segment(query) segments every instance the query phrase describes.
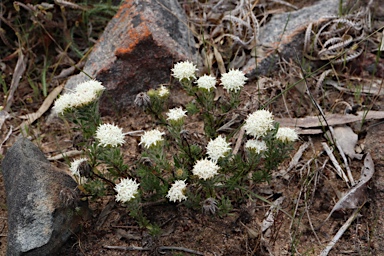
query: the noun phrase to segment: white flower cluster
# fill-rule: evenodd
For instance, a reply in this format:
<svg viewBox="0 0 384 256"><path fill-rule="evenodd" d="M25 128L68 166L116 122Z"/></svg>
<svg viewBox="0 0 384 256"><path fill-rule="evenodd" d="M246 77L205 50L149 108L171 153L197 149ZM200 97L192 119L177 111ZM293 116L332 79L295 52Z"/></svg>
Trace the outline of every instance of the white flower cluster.
<svg viewBox="0 0 384 256"><path fill-rule="evenodd" d="M274 127L274 122L272 113L266 110L258 110L248 116L245 122L244 127L247 134L257 138L264 136L270 131L275 128Z"/></svg>
<svg viewBox="0 0 384 256"><path fill-rule="evenodd" d="M193 168L192 173L202 179L206 180L211 178L218 174L218 171L220 168L216 163L210 160L206 159L202 159L202 160L197 161Z"/></svg>
<svg viewBox="0 0 384 256"><path fill-rule="evenodd" d="M159 97L163 98L167 97L170 93L168 88L167 88L163 85L161 85L159 89L158 87L158 93Z"/></svg>
<svg viewBox="0 0 384 256"><path fill-rule="evenodd" d="M187 184L186 185L185 180L177 180L172 185L167 194L166 197L169 198L169 201L174 202L185 200L188 198L184 195L184 194Z"/></svg>
<svg viewBox="0 0 384 256"><path fill-rule="evenodd" d="M229 92L233 91L236 92L240 90L245 84L245 82L247 79L242 71L233 69L228 72L224 74L222 74L221 81L221 83L225 89Z"/></svg>
<svg viewBox="0 0 384 256"><path fill-rule="evenodd" d="M227 142L225 138L220 135L220 136L213 140L211 139L206 148L208 156L212 161L217 162L218 159L222 157L225 157L229 152L231 150L230 143Z"/></svg>
<svg viewBox="0 0 384 256"><path fill-rule="evenodd" d="M180 107L178 108L174 108L169 110L166 114L168 116L167 120L170 120L177 121L181 119L186 116L186 112L188 111L181 110L183 109Z"/></svg>
<svg viewBox="0 0 384 256"><path fill-rule="evenodd" d="M161 132L157 129L153 129L155 130L147 131L141 136L141 140L139 144L140 145L144 144L142 145L146 148L150 148L153 144L155 147L158 142L163 141L162 135L166 134L163 132Z"/></svg>
<svg viewBox="0 0 384 256"><path fill-rule="evenodd" d="M298 135L294 129L283 127L284 128L279 128L276 134L276 139L277 139L284 143L293 142L297 140L298 139Z"/></svg>
<svg viewBox="0 0 384 256"><path fill-rule="evenodd" d="M265 142L263 141L256 140L254 139L250 139L252 140L248 140L245 145L245 148L258 154L267 150L267 146Z"/></svg>
<svg viewBox="0 0 384 256"><path fill-rule="evenodd" d="M71 162L70 170L72 174L76 179L79 184L83 184L87 182L87 178L81 176L79 169L80 164L87 161L87 159L85 158L79 158L81 159L77 159Z"/></svg>
<svg viewBox="0 0 384 256"><path fill-rule="evenodd" d="M99 141L99 145L103 146L104 147L110 146L115 147L121 145L125 143L124 136L122 129L115 125L111 124L101 124L97 129L95 138Z"/></svg>
<svg viewBox="0 0 384 256"><path fill-rule="evenodd" d="M199 78L196 82L199 89L200 88L205 89L209 91L216 88L216 78L209 75L203 75L203 76Z"/></svg>
<svg viewBox="0 0 384 256"><path fill-rule="evenodd" d="M99 98L101 94L101 92L105 90L105 86L102 86L101 82L95 80L91 80L78 84L73 92L65 94L59 97L55 102L53 107L53 111L58 114L62 114L68 109L80 107L85 106L93 102Z"/></svg>
<svg viewBox="0 0 384 256"><path fill-rule="evenodd" d="M115 186L114 190L117 192L116 197L116 201L119 202L119 201L123 203L127 202L134 198L135 198L135 196L138 192L139 183L138 183L134 180L126 178L127 179L122 179L120 183Z"/></svg>
<svg viewBox="0 0 384 256"><path fill-rule="evenodd" d="M191 78L196 79L195 73L198 69L197 68L193 63L188 61L183 61L185 62L180 62L175 64L173 69L171 69L173 73L172 75L180 81L184 79L190 80Z"/></svg>

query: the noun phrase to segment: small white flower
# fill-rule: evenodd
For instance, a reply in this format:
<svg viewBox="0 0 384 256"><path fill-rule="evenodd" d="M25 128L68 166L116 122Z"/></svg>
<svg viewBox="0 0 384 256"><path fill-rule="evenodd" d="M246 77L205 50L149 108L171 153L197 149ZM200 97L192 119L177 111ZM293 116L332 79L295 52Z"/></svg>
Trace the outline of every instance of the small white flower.
<svg viewBox="0 0 384 256"><path fill-rule="evenodd" d="M96 80L91 80L84 82L77 85L74 91L82 94L88 94L98 96L105 90L105 88L102 84L102 83Z"/></svg>
<svg viewBox="0 0 384 256"><path fill-rule="evenodd" d="M174 65L174 68L170 70L174 73L172 75L180 81L184 79L190 80L192 78L196 79L195 73L198 69L196 67L192 62L187 61L183 62L180 62Z"/></svg>
<svg viewBox="0 0 384 256"><path fill-rule="evenodd" d="M81 176L80 173L79 168L80 164L87 161L87 159L85 158L79 158L81 159L77 159L71 162L70 170L73 176L75 176L77 181L79 184L83 184L87 182L87 178Z"/></svg>
<svg viewBox="0 0 384 256"><path fill-rule="evenodd" d="M208 155L211 160L216 162L219 158L224 157L231 150L230 143L227 142L225 138L220 135L219 137L218 137L214 140L211 139L206 148L207 152Z"/></svg>
<svg viewBox="0 0 384 256"><path fill-rule="evenodd" d="M73 92L68 93L63 95L55 101L55 104L53 108L54 111L59 114L63 114L67 109L79 107L87 105L93 102L98 99L101 94L105 89L99 81L93 80L88 81L84 82L77 85Z"/></svg>
<svg viewBox="0 0 384 256"><path fill-rule="evenodd" d="M149 148L153 145L156 145L158 142L163 141L162 135L166 134L163 132L161 132L157 129L153 129L155 130L147 131L141 136L141 140L139 144L140 146L142 143L145 148Z"/></svg>
<svg viewBox="0 0 384 256"><path fill-rule="evenodd" d="M67 93L67 94L62 95L57 99L56 99L53 107L53 111L58 114L62 114L66 111L65 110L72 108L73 96L71 93Z"/></svg>
<svg viewBox="0 0 384 256"><path fill-rule="evenodd" d="M138 192L139 183L138 183L134 180L127 178L126 179L122 179L120 183L115 186L114 190L117 192L116 197L116 201L119 202L119 201L123 203L127 202L134 198L135 198L135 196Z"/></svg>
<svg viewBox="0 0 384 256"><path fill-rule="evenodd" d="M177 202L177 201L181 202L182 200L186 200L187 198L184 194L187 184L186 185L185 180L177 180L172 185L167 194L166 197L170 199L168 200L172 202Z"/></svg>
<svg viewBox="0 0 384 256"><path fill-rule="evenodd" d="M201 77L196 82L198 87L201 88L205 89L209 91L212 89L215 89L216 82L216 78L208 75L205 75Z"/></svg>
<svg viewBox="0 0 384 256"><path fill-rule="evenodd" d="M272 113L266 110L258 110L248 116L245 122L244 127L247 134L255 137L256 138L263 136L265 136L270 130L274 129L274 125L273 124L274 122Z"/></svg>
<svg viewBox="0 0 384 256"><path fill-rule="evenodd" d="M242 71L238 70L233 70L233 69L228 72L229 73L222 74L221 81L221 83L226 90L229 91L234 91L236 92L242 88L245 84L245 82L247 79Z"/></svg>
<svg viewBox="0 0 384 256"><path fill-rule="evenodd" d="M209 179L215 176L220 168L216 163L210 160L206 159L202 159L202 160L197 161L193 168L192 173L197 176L201 179L205 179L203 180Z"/></svg>
<svg viewBox="0 0 384 256"><path fill-rule="evenodd" d="M115 147L121 145L125 143L124 136L122 129L115 125L111 124L102 124L97 128L96 135L96 139L98 139L100 145L104 147L110 146Z"/></svg>
<svg viewBox="0 0 384 256"><path fill-rule="evenodd" d="M263 141L256 140L254 139L250 139L252 140L248 140L245 145L245 148L258 154L267 150L267 146L265 142Z"/></svg>
<svg viewBox="0 0 384 256"><path fill-rule="evenodd" d="M168 89L169 88L167 88L164 86L162 84L158 90L158 93L159 97L163 97L161 98L167 97L170 93Z"/></svg>
<svg viewBox="0 0 384 256"><path fill-rule="evenodd" d="M276 139L280 140L280 141L285 143L289 142L293 142L297 140L298 139L298 135L294 129L288 128L286 128L282 127L284 128L279 128L276 134Z"/></svg>
<svg viewBox="0 0 384 256"><path fill-rule="evenodd" d="M181 119L186 116L186 112L188 111L181 110L183 109L180 107L178 108L174 108L169 110L166 114L168 116L167 120L172 120L176 121Z"/></svg>

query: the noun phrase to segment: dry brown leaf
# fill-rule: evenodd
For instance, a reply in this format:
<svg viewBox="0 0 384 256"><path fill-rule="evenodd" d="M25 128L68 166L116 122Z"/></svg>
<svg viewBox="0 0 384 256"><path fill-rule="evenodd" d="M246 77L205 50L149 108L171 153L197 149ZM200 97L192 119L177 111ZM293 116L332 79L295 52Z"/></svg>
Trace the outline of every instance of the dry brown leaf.
<svg viewBox="0 0 384 256"><path fill-rule="evenodd" d="M281 197L275 200L266 214L261 226L261 230L264 235L264 237L268 238L270 234L268 234L268 231L269 229L274 223L275 216L278 208L280 208L280 207L283 202L285 198L286 197Z"/></svg>
<svg viewBox="0 0 384 256"><path fill-rule="evenodd" d="M358 139L358 135L354 133L351 127L347 126L339 126L334 128L334 132L333 136L337 141L341 147L344 153L352 159L356 158L357 159L361 160L363 156L362 154L356 154L355 149Z"/></svg>
<svg viewBox="0 0 384 256"><path fill-rule="evenodd" d="M11 108L13 101L13 96L15 92L18 87L20 80L22 77L26 69L27 57L23 54L21 50L19 50L18 56L19 54L18 60L16 64L12 78L11 84L9 92L7 99L6 105L4 110L8 112L12 109Z"/></svg>
<svg viewBox="0 0 384 256"><path fill-rule="evenodd" d="M362 169L360 178L356 184L337 202L324 222L329 219L333 212L344 209L355 209L361 206L362 202L365 197L365 186L367 182L371 179L374 173L374 163L369 152L364 159L364 165Z"/></svg>
<svg viewBox="0 0 384 256"><path fill-rule="evenodd" d="M384 111L370 111L368 112L364 111L360 111L355 114L357 115L350 114L346 115L340 114L325 114L325 118L327 121L328 125L332 126L350 123L358 121L380 119L384 119ZM280 123L280 126L285 127L291 127L312 128L325 126L326 124L322 116L309 116L304 118L275 118L276 121Z"/></svg>
<svg viewBox="0 0 384 256"><path fill-rule="evenodd" d="M216 61L217 62L220 73L222 74L226 73L226 71L224 61L221 54L220 53L215 46L213 46L214 52L214 54Z"/></svg>

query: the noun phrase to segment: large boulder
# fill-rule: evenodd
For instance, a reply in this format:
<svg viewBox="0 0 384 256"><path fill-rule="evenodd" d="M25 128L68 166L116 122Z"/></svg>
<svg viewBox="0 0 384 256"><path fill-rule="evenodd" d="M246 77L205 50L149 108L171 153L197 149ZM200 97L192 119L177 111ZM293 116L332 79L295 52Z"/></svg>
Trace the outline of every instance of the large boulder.
<svg viewBox="0 0 384 256"><path fill-rule="evenodd" d="M2 163L2 170L4 178L6 193L8 213L8 242L7 255L36 255L40 256L47 255L51 255L59 249L70 235L78 229L81 218L80 212L82 208L77 206L76 182L67 174L61 170L50 165L50 164L38 147L26 138L21 138L8 151Z"/></svg>
<svg viewBox="0 0 384 256"><path fill-rule="evenodd" d="M334 16L338 14L340 0L321 0L309 6L298 10L273 15L269 22L260 28L259 41L259 47L263 47L270 50L263 58L257 58L257 65L254 59L252 59L247 63L243 69L249 79L253 79L259 76L267 76L274 72L279 68L278 61L282 58L287 59L285 60L293 59L294 61L301 60L303 56L304 37L307 26L311 23L322 23L324 17Z"/></svg>
<svg viewBox="0 0 384 256"><path fill-rule="evenodd" d="M185 15L177 0L125 0L117 13L109 23L90 55L85 65L83 72L69 79L66 85L66 89L72 89L79 83L89 79L88 75L102 82L107 89L103 94L100 106L101 111L108 114L112 114L116 111L122 111L132 105L135 95L140 92L155 87L160 84L169 82L171 71L174 63L183 60L198 62L194 49L193 35L188 29Z"/></svg>

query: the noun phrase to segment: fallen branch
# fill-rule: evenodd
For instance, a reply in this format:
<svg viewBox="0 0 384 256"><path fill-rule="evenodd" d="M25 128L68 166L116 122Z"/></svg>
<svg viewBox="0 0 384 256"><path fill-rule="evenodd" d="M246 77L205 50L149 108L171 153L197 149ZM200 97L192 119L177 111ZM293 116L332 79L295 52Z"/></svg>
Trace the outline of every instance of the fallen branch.
<svg viewBox="0 0 384 256"><path fill-rule="evenodd" d="M73 150L70 151L62 153L59 154L48 158L49 161L60 160L64 158L71 157L75 156L80 155L84 152L83 151Z"/></svg>
<svg viewBox="0 0 384 256"><path fill-rule="evenodd" d="M346 115L342 114L326 114L325 117L329 126L333 126L338 125L350 123L358 121L371 120L384 119L384 111L360 111L355 114L357 115L349 114ZM292 127L309 128L324 127L325 123L322 116L310 116L303 118L275 118L276 122L279 122L281 127L286 127L284 126Z"/></svg>
<svg viewBox="0 0 384 256"><path fill-rule="evenodd" d="M326 152L334 166L335 166L337 174L348 184L349 180L348 178L338 163L335 157L332 152L332 151L329 147L325 142L320 143L322 144L323 148Z"/></svg>
<svg viewBox="0 0 384 256"><path fill-rule="evenodd" d="M333 247L341 237L344 233L349 227L358 215L359 211L362 208L357 208L350 217L339 230L333 238L327 245L324 250L320 253L320 256L327 256L330 251L331 251Z"/></svg>
<svg viewBox="0 0 384 256"><path fill-rule="evenodd" d="M338 149L341 156L344 162L345 167L347 171L348 178L352 186L356 185L355 184L354 178L353 178L351 170L349 166L348 161L340 144L338 140L336 139L335 139L334 142L336 145L337 149ZM332 133L333 138L335 138L336 138L335 135L333 127L330 126L329 128L331 133Z"/></svg>
<svg viewBox="0 0 384 256"><path fill-rule="evenodd" d="M198 251L182 247L165 246L161 246L157 248L157 251L161 254L165 254L164 250L165 251L168 250L172 250L181 251L189 253L203 256L204 254ZM151 248L140 247L134 246L127 247L125 246L112 246L104 245L103 248L110 249L120 250L131 251L150 251L153 249Z"/></svg>

